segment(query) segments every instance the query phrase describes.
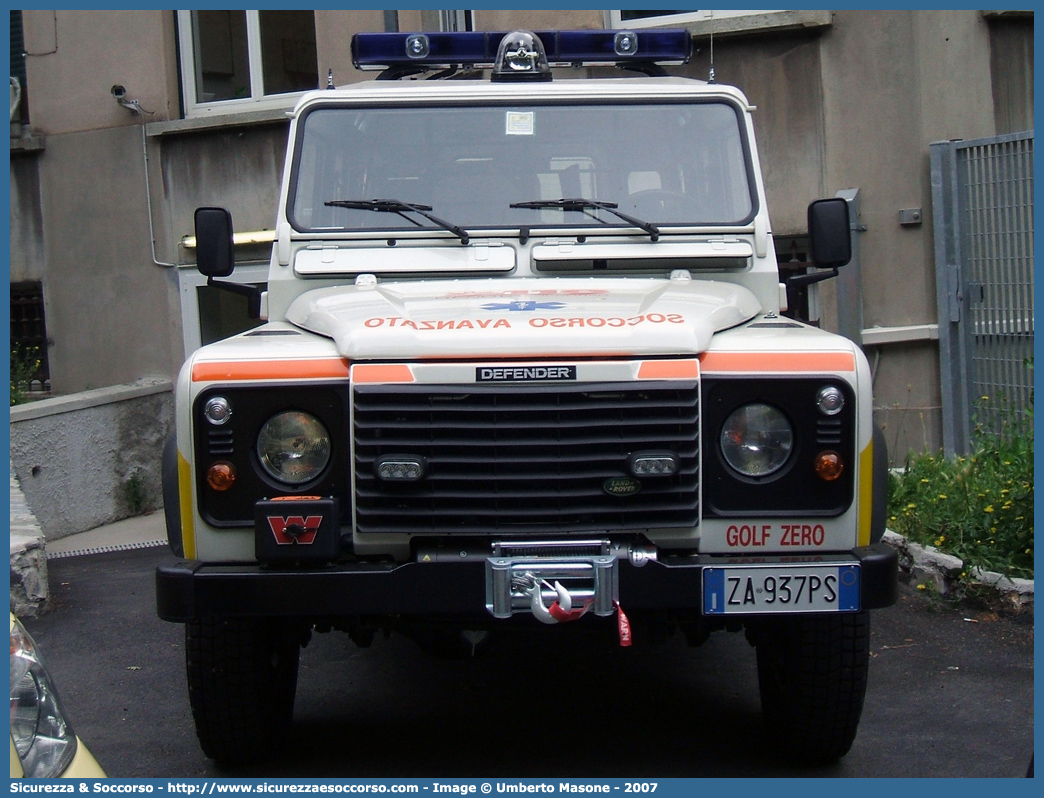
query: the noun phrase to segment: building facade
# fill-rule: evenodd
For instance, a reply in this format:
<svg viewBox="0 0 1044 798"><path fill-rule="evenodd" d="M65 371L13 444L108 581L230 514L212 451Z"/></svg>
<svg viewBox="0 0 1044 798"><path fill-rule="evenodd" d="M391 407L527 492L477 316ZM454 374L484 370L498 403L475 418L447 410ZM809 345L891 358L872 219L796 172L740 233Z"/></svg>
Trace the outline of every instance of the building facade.
<svg viewBox="0 0 1044 798"><path fill-rule="evenodd" d="M692 63L671 72L739 86L757 108L756 121L779 260L786 270L804 262L805 209L810 200L847 191L859 207L858 267L796 299L802 315L860 340L873 364L877 415L896 462L909 450L938 449L942 438L929 146L934 141L975 138L1033 129L1033 13L947 10L719 12L318 10L312 11L12 10L12 111L10 181L12 340L41 350L40 375L58 395L177 372L188 350L247 324L240 298L206 288L194 267L193 210L202 204L229 207L237 229L237 280L264 282L288 126L285 113L303 90L373 78L352 68L348 41L358 31L558 29L643 26L686 27L693 33L696 50Z"/></svg>

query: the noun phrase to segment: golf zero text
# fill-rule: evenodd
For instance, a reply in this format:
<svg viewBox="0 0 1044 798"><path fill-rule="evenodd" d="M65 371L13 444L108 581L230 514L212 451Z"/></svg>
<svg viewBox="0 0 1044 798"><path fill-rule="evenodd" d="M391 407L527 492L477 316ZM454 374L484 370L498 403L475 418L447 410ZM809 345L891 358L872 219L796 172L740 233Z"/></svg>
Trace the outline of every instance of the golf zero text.
<svg viewBox="0 0 1044 798"><path fill-rule="evenodd" d="M822 546L825 541L825 527L821 524L769 524L754 524L730 525L726 532L726 542L729 547L796 546Z"/></svg>

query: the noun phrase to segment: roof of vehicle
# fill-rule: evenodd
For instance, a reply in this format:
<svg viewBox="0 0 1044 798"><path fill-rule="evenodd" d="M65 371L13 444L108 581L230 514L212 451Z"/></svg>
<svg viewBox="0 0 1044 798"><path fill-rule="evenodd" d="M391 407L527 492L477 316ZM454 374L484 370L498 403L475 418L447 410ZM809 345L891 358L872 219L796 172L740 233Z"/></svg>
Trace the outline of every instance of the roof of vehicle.
<svg viewBox="0 0 1044 798"><path fill-rule="evenodd" d="M292 114L296 115L309 106L342 102L440 102L485 101L512 99L532 101L561 101L567 99L604 100L653 99L677 99L685 97L708 97L731 98L745 106L749 106L747 99L737 87L686 77L671 76L667 77L627 77L564 79L541 83L508 83L485 80L433 80L365 81L336 88L312 91L302 96Z"/></svg>

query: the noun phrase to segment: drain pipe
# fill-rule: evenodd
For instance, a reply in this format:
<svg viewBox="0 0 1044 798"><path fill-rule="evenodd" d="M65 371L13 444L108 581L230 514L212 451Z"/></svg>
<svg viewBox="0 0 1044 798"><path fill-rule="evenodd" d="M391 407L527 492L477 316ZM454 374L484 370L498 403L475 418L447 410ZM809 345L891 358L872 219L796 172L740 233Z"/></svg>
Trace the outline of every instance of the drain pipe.
<svg viewBox="0 0 1044 798"><path fill-rule="evenodd" d="M154 113L145 110L140 105L139 101L126 98L126 88L115 84L110 90L117 103L133 113L140 118L140 122L146 198L152 262L156 266L169 269L176 268L179 264L159 261L157 257L151 197L151 186L149 172L149 161L145 125L145 115Z"/></svg>
<svg viewBox="0 0 1044 798"><path fill-rule="evenodd" d="M156 244L153 220L153 212L151 198L151 189L149 173L149 159L147 149L147 143L144 118L140 124L141 129L142 147L145 181L145 188L147 203L147 209L152 260L154 265L167 269L176 268L179 264L158 261L156 251Z"/></svg>

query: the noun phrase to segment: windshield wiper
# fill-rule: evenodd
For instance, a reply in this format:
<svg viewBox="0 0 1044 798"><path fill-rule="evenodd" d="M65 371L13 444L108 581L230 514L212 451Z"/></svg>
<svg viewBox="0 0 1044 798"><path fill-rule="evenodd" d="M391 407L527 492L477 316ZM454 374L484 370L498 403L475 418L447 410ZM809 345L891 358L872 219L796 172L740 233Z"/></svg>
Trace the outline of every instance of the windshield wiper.
<svg viewBox="0 0 1044 798"><path fill-rule="evenodd" d="M557 208L566 211L574 211L585 212L589 210L604 210L648 233L652 241L658 241L660 234L660 229L654 225L619 211L617 203L599 201L582 198L564 198L555 200L542 200L514 203L510 204L510 208L547 209ZM586 214L592 218L599 219L593 214Z"/></svg>
<svg viewBox="0 0 1044 798"><path fill-rule="evenodd" d="M405 213L415 213L422 216L435 224L459 237L462 244L469 244L470 234L463 228L440 218L430 213L433 206L409 203L394 199L374 199L372 200L333 200L325 202L326 206L381 212L395 213L416 224L418 223L406 216Z"/></svg>

